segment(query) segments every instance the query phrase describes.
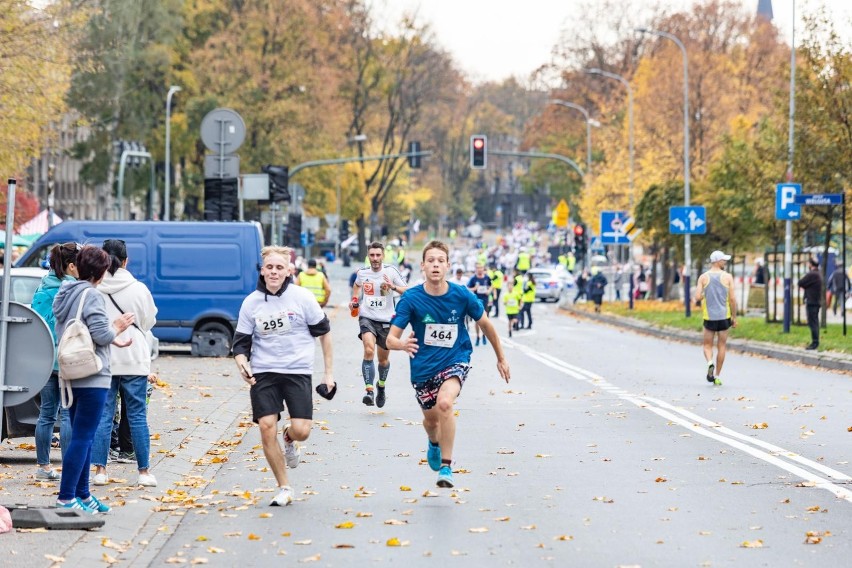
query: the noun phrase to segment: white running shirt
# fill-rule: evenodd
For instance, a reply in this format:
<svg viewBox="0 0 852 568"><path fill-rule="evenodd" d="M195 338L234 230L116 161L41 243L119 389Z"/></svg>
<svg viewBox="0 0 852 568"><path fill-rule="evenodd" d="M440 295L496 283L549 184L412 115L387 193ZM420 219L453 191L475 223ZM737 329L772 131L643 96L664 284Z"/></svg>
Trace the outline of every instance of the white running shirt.
<svg viewBox="0 0 852 568"><path fill-rule="evenodd" d="M358 270L355 284L361 287L361 296L358 300L360 305L359 315L375 321L384 322L390 322L394 315L395 311L393 300L393 291L381 292L381 286L385 281L384 276L387 275L391 283L395 286L406 286L405 282L397 268L391 265L383 264L381 270L375 272L369 265Z"/></svg>

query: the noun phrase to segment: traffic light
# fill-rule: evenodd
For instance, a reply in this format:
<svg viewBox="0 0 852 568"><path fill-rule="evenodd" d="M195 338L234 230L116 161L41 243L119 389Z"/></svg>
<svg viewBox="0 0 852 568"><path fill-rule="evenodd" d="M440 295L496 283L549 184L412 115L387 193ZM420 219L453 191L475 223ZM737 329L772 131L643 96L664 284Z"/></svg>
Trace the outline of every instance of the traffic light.
<svg viewBox="0 0 852 568"><path fill-rule="evenodd" d="M289 178L289 168L285 166L266 165L261 168L262 172L267 173L269 178L269 200L274 203L282 201L291 202L291 197L288 190Z"/></svg>
<svg viewBox="0 0 852 568"><path fill-rule="evenodd" d="M421 156L417 155L408 155L408 164L410 168L415 169L419 169L421 166ZM411 141L409 143L408 150L409 154L413 153L417 153L421 151L421 146L419 141Z"/></svg>
<svg viewBox="0 0 852 568"><path fill-rule="evenodd" d="M487 137L484 135L472 135L470 139L470 164L472 169L485 169L487 162Z"/></svg>
<svg viewBox="0 0 852 568"><path fill-rule="evenodd" d="M575 255L578 259L584 257L587 251L587 238L586 229L585 224L579 223L574 226L574 243Z"/></svg>
<svg viewBox="0 0 852 568"><path fill-rule="evenodd" d="M302 216L298 213L292 213L288 215L287 238L286 246L296 247L300 246L301 242L302 222Z"/></svg>
<svg viewBox="0 0 852 568"><path fill-rule="evenodd" d="M340 223L340 230L339 241L343 242L349 238L350 234L349 219L343 219Z"/></svg>

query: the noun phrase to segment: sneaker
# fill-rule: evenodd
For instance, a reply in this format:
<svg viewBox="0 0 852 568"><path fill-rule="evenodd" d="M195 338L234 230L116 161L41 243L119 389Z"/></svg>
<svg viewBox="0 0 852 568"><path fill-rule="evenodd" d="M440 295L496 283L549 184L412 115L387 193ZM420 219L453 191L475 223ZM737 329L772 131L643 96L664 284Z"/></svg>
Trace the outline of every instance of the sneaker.
<svg viewBox="0 0 852 568"><path fill-rule="evenodd" d="M447 488L452 488L454 485L452 469L449 465L443 465L440 469L437 481L437 486Z"/></svg>
<svg viewBox="0 0 852 568"><path fill-rule="evenodd" d="M58 435L54 434L51 439L51 447L54 448L60 448L61 446L60 439Z"/></svg>
<svg viewBox="0 0 852 568"><path fill-rule="evenodd" d="M46 470L39 467L37 470L35 477L36 479L43 480L56 481L60 479L60 474L54 469Z"/></svg>
<svg viewBox="0 0 852 568"><path fill-rule="evenodd" d="M482 339L482 343L483 345L487 345L488 343L487 337L485 336L483 336Z"/></svg>
<svg viewBox="0 0 852 568"><path fill-rule="evenodd" d="M809 350L816 350L818 347L818 343L811 343L804 349Z"/></svg>
<svg viewBox="0 0 852 568"><path fill-rule="evenodd" d="M107 474L101 473L102 474L97 474L92 478L92 483L97 486L103 486L108 485L109 481Z"/></svg>
<svg viewBox="0 0 852 568"><path fill-rule="evenodd" d="M117 457L115 461L118 463L136 463L136 459L135 452L119 452Z"/></svg>
<svg viewBox="0 0 852 568"><path fill-rule="evenodd" d="M479 346L480 344L480 339L478 336L476 339L475 346Z"/></svg>
<svg viewBox="0 0 852 568"><path fill-rule="evenodd" d="M91 512L96 513L105 514L110 512L111 508L100 501L94 495L90 495L90 497L86 500L82 500L78 498L78 500L84 507L88 508Z"/></svg>
<svg viewBox="0 0 852 568"><path fill-rule="evenodd" d="M64 503L58 500L57 500L55 504L55 508L59 509L63 509L76 510L90 514L96 514L96 511L87 507L77 497L71 501Z"/></svg>
<svg viewBox="0 0 852 568"><path fill-rule="evenodd" d="M140 473L138 478L137 485L147 487L157 487L157 482L156 477L150 473Z"/></svg>
<svg viewBox="0 0 852 568"><path fill-rule="evenodd" d="M110 449L108 455L107 460L107 464L116 462L116 459L117 461L119 455L119 451L115 449Z"/></svg>
<svg viewBox="0 0 852 568"><path fill-rule="evenodd" d="M293 501L292 492L292 488L289 486L281 487L279 493L270 501L270 506L285 506L290 505Z"/></svg>
<svg viewBox="0 0 852 568"><path fill-rule="evenodd" d="M715 377L714 380L714 384L717 386L721 386L722 384L722 382L719 377Z"/></svg>
<svg viewBox="0 0 852 568"><path fill-rule="evenodd" d="M368 389L364 395L362 399L363 404L367 406L374 406L374 393L372 389Z"/></svg>
<svg viewBox="0 0 852 568"><path fill-rule="evenodd" d="M386 389L382 387L378 387L376 393L376 397L375 401L377 407L381 408L385 405L386 399Z"/></svg>
<svg viewBox="0 0 852 568"><path fill-rule="evenodd" d="M715 366L713 363L709 363L707 367L707 371L706 378L707 381L712 383L715 380L714 375Z"/></svg>
<svg viewBox="0 0 852 568"><path fill-rule="evenodd" d="M510 327L509 332L509 334L508 334L511 339L512 335L512 330Z"/></svg>
<svg viewBox="0 0 852 568"><path fill-rule="evenodd" d="M300 449L297 443L294 441L287 442L287 434L289 426L284 429L283 435L284 439L284 454L287 467L294 470L300 464Z"/></svg>
<svg viewBox="0 0 852 568"><path fill-rule="evenodd" d="M441 462L442 456L440 446L437 444L433 444L427 437L427 461L430 467L434 471L439 471L441 468Z"/></svg>

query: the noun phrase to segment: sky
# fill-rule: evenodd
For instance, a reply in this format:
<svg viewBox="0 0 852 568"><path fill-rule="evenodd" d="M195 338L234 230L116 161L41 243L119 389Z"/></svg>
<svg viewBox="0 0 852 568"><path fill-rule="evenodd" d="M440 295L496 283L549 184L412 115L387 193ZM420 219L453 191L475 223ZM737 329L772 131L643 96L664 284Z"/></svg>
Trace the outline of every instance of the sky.
<svg viewBox="0 0 852 568"><path fill-rule="evenodd" d="M470 78L477 81L500 80L512 75L526 78L533 70L550 61L551 48L559 41L560 32L579 6L584 3L580 0L374 0L374 13L380 22L395 21L404 12L419 9L420 20L431 23L440 45L450 52ZM852 0L795 0L797 35L803 29L800 16L822 2L832 15L838 30L847 42L852 44ZM774 23L790 42L794 0L773 0ZM668 0L664 3L676 9L687 10L694 4L695 0ZM746 9L756 11L759 0L739 0ZM631 4L639 7L652 5L651 0L631 0Z"/></svg>

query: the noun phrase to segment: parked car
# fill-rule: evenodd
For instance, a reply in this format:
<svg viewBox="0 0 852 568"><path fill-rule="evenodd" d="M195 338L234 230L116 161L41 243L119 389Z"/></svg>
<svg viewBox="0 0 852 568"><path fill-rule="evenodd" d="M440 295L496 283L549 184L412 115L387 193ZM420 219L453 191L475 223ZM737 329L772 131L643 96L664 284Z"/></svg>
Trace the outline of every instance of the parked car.
<svg viewBox="0 0 852 568"><path fill-rule="evenodd" d="M212 356L228 356L242 300L256 288L261 260L260 255L263 239L260 226L256 223L238 222L88 221L67 221L57 224L35 242L15 266L32 267L42 266L50 248L57 243L72 242L102 246L105 239L120 239L126 241L129 263L127 269L149 288L158 307L157 322L152 332L161 342L191 343L193 355Z"/></svg>
<svg viewBox="0 0 852 568"><path fill-rule="evenodd" d="M573 279L569 273L563 269L535 267L526 272L532 275L536 283L536 300L557 302L565 289L573 286Z"/></svg>
<svg viewBox="0 0 852 568"><path fill-rule="evenodd" d="M35 292L38 288L44 275L49 271L38 267L31 267L19 268L13 267L10 272L11 276L10 293L10 301L21 303L30 306ZM4 275L2 269L0 269L0 301L3 297L3 285Z"/></svg>

